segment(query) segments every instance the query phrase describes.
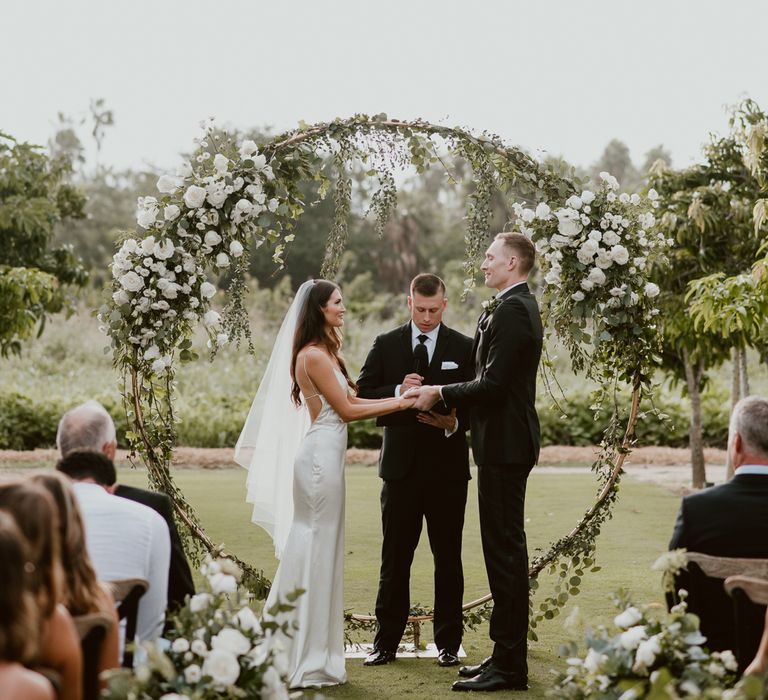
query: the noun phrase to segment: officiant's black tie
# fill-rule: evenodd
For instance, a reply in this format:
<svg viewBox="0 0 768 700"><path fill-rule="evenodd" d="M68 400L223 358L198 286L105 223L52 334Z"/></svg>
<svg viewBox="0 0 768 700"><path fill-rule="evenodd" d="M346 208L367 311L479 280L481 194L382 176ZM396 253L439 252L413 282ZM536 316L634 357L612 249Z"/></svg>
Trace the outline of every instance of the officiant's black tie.
<svg viewBox="0 0 768 700"><path fill-rule="evenodd" d="M417 336L418 343L414 349L414 372L421 376L425 376L429 364L428 357L428 352L425 343L429 336L422 334Z"/></svg>

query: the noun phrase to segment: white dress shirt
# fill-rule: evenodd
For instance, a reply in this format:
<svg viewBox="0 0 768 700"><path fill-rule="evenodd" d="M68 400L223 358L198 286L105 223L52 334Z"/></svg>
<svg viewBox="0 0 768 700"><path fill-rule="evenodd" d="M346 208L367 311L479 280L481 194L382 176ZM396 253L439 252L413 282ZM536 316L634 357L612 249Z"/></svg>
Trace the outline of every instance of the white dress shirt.
<svg viewBox="0 0 768 700"><path fill-rule="evenodd" d="M743 464L735 470L734 475L764 475L768 476L768 465L762 464Z"/></svg>
<svg viewBox="0 0 768 700"><path fill-rule="evenodd" d="M83 516L87 549L99 580L104 582L132 578L141 578L148 581L149 587L139 602L136 635L139 640L155 640L162 633L167 602L167 590L170 559L170 537L168 527L163 517L151 508L136 502L110 494L100 485L90 482L73 482L74 490Z"/></svg>
<svg viewBox="0 0 768 700"><path fill-rule="evenodd" d="M418 337L420 335L426 335L428 338L423 342L427 349L428 359L430 364L435 350L438 335L441 324L439 324L433 329L426 333L421 331L412 320L410 323L412 339L412 350L415 350L416 346L420 344ZM394 394L395 398L400 396L400 390L402 385L398 384L395 388Z"/></svg>

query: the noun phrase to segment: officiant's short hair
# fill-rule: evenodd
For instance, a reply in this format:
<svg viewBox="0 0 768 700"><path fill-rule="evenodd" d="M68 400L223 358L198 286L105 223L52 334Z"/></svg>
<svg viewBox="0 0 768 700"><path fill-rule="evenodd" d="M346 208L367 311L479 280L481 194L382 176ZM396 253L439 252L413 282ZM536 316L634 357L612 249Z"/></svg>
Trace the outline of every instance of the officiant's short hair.
<svg viewBox="0 0 768 700"><path fill-rule="evenodd" d="M495 238L502 241L505 247L513 251L515 255L519 258L521 270L524 274L529 273L534 266L536 251L535 246L530 238L518 232L500 232Z"/></svg>
<svg viewBox="0 0 768 700"><path fill-rule="evenodd" d="M445 295L446 289L445 284L441 278L431 273L421 273L413 278L410 287L410 293L412 296L415 292L427 297L434 296L441 292Z"/></svg>

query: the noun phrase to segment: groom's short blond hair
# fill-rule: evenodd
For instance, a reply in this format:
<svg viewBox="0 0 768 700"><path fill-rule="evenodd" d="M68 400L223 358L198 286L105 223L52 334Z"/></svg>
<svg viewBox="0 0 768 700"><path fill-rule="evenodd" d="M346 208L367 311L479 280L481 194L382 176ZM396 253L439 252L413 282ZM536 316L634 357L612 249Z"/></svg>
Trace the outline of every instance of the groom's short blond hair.
<svg viewBox="0 0 768 700"><path fill-rule="evenodd" d="M520 271L524 274L528 274L534 266L536 250L532 241L526 236L517 232L501 232L495 236L495 239L503 242L505 248L509 250L511 254L518 257L520 265Z"/></svg>

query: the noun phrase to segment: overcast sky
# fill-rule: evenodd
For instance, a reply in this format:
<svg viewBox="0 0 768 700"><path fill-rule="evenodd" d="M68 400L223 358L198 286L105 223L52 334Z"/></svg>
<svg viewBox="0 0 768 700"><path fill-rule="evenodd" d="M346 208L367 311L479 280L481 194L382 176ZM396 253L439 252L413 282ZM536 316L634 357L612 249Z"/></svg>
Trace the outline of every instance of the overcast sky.
<svg viewBox="0 0 768 700"><path fill-rule="evenodd" d="M180 151L190 150L199 120L208 116L240 128L271 125L281 130L306 122L323 121L360 112L426 120L496 132L512 143L561 155L578 165L590 165L612 137L626 141L636 162L659 142L672 152L675 165L685 165L697 156L708 132L727 129L725 108L747 94L768 109L768 3L761 1L660 0L626 1L401 0L367 1L275 0L269 2L222 0L3 0L0 51L0 129L24 140L45 143L54 130L59 110L74 116L86 114L91 98L103 97L115 114L116 126L108 133L101 160L116 166L175 168Z"/></svg>

